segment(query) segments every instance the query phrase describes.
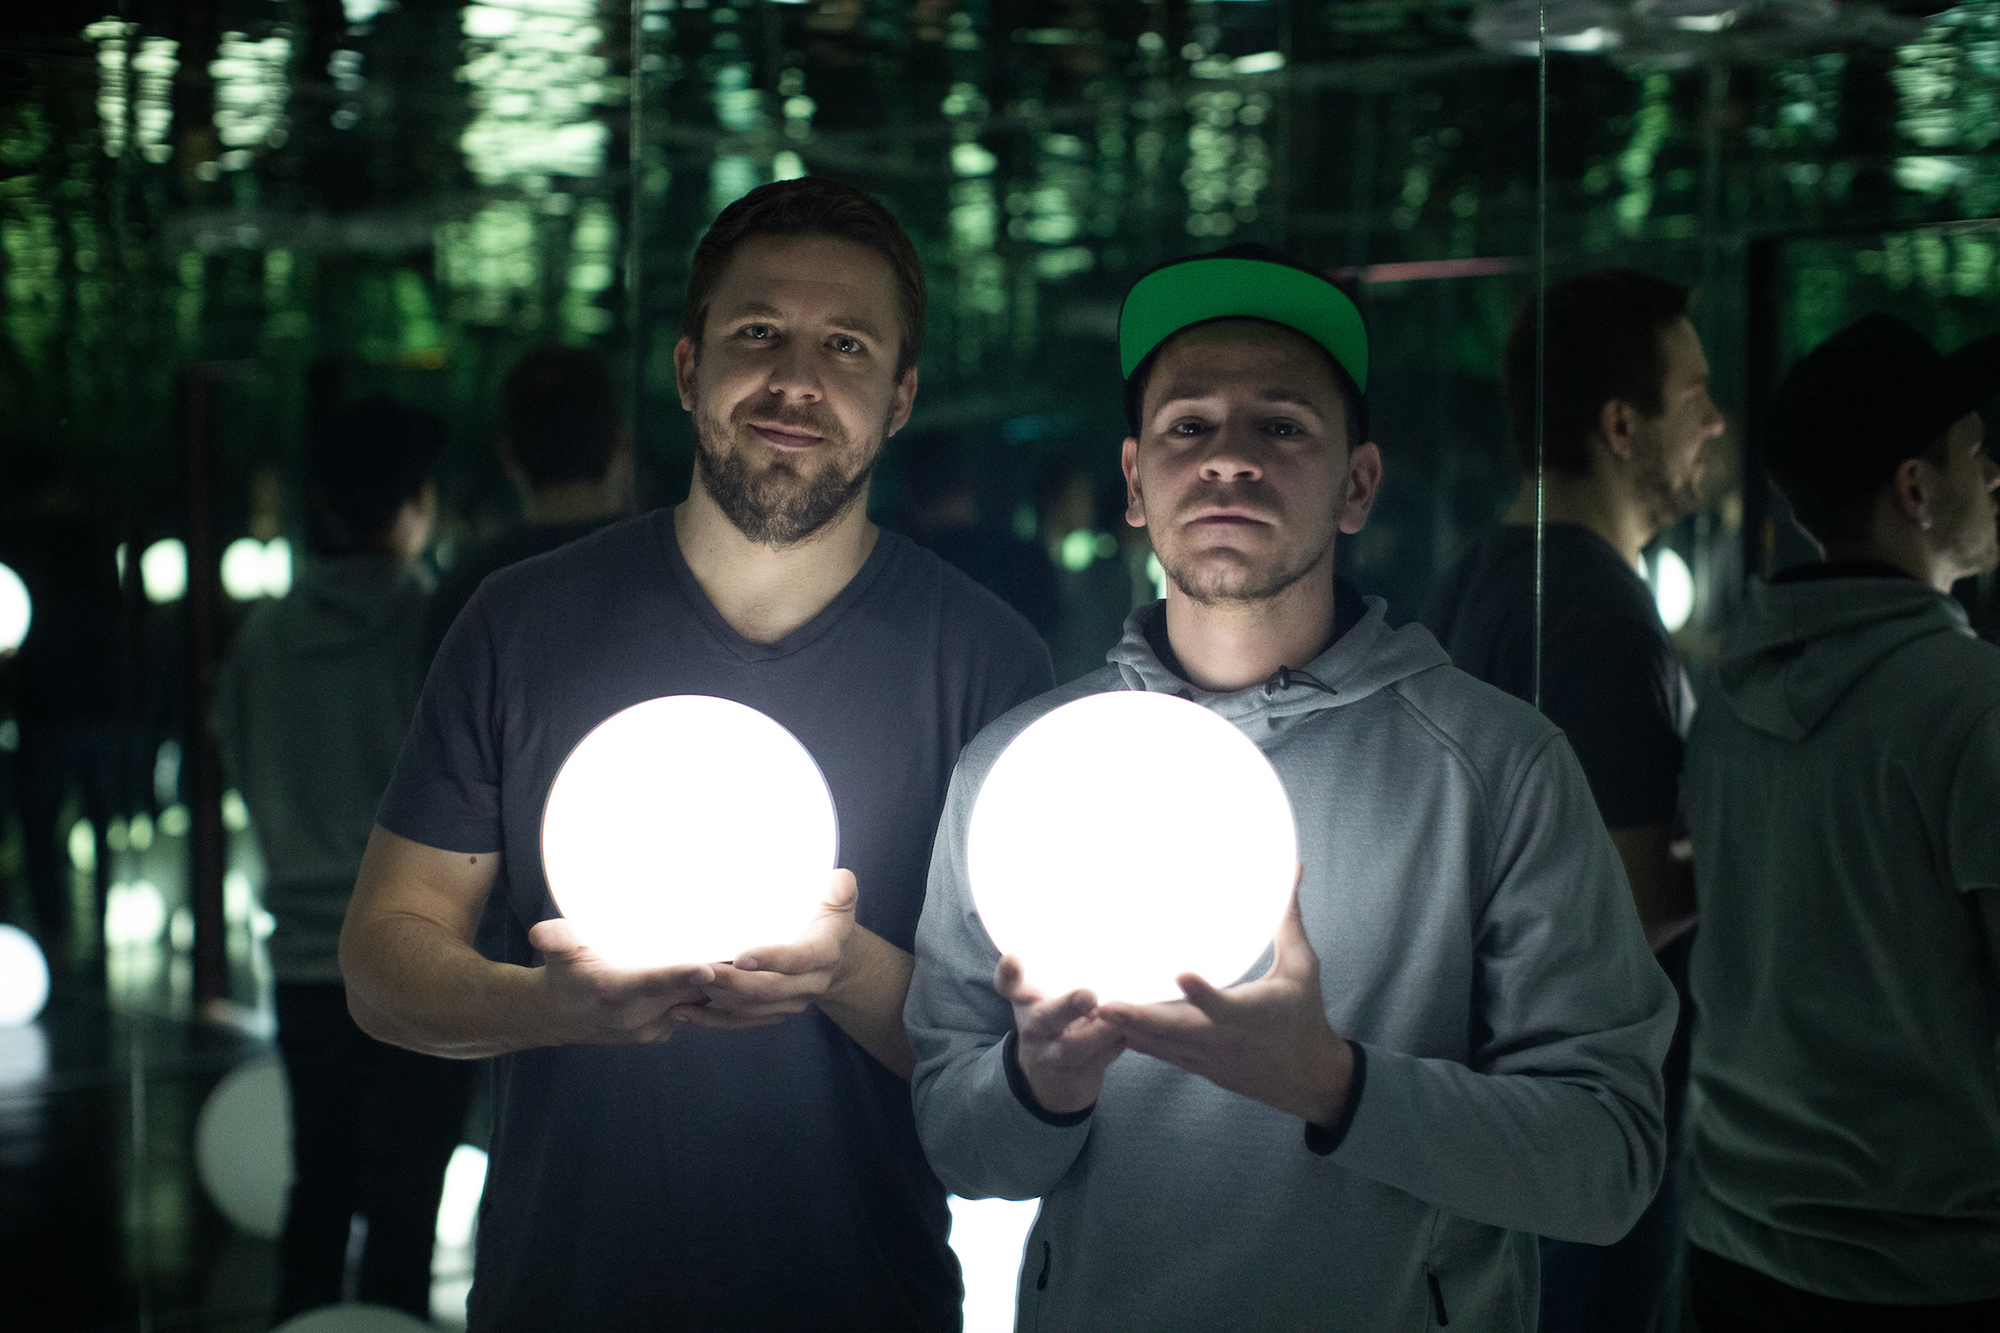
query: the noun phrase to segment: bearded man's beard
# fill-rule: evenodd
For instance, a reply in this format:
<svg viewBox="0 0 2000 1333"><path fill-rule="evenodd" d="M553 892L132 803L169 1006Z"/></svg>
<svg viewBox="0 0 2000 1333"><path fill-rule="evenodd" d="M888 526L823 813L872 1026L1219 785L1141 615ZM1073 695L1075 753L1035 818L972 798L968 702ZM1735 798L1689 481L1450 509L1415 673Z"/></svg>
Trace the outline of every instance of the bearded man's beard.
<svg viewBox="0 0 2000 1333"><path fill-rule="evenodd" d="M1634 486L1649 518L1657 528L1665 529L1698 509L1700 501L1698 468L1692 466L1678 481L1668 475L1663 451L1655 443L1635 456L1635 467L1632 474Z"/></svg>
<svg viewBox="0 0 2000 1333"><path fill-rule="evenodd" d="M808 477L787 457L775 457L762 471L752 471L742 450L727 447L749 433L746 424L696 410L696 466L705 489L732 524L751 542L781 548L804 541L836 519L867 489L879 451L879 442L853 474L843 472L839 464L851 449L839 421L833 416L763 413L759 419L812 431L822 439L812 452L825 451L830 455L825 465Z"/></svg>

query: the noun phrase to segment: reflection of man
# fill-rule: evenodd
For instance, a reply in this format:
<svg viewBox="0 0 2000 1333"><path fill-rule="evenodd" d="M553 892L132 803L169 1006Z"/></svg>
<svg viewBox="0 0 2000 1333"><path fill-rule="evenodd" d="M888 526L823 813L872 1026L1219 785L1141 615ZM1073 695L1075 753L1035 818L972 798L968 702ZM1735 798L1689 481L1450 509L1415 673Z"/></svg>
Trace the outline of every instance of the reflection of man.
<svg viewBox="0 0 2000 1333"><path fill-rule="evenodd" d="M1949 590L1956 580L2000 565L1994 492L2000 481L1976 407L2000 388L2000 336L1945 357L1902 320L1875 314L1831 337L1790 371L1773 406L1769 471L1826 560L1756 582L1724 642L1718 701L1704 708L1688 741L1686 800L1704 903L1691 980L1701 1015L1694 1046L1687 1235L1695 1327L1717 1332L2000 1329L2000 1082L1996 1082L1994 1022L2000 1000L2000 652L1975 638Z"/></svg>
<svg viewBox="0 0 2000 1333"><path fill-rule="evenodd" d="M918 1149L905 1081L911 1062L900 1019L925 864L952 761L981 723L1051 682L1046 654L1022 620L966 578L864 517L869 475L882 445L911 411L924 306L921 271L908 240L881 206L848 187L811 179L761 187L723 212L695 252L676 369L700 448L689 498L487 578L445 641L373 839L342 945L354 1013L382 1038L444 1055L498 1055L496 1125L469 1316L473 1329L956 1328L960 1295L943 1192ZM808 936L733 960L629 972L611 971L554 911L540 867L539 820L552 779L571 748L604 717L647 698L683 692L730 697L789 727L819 762L840 812L843 870ZM496 884L513 906L512 963L485 963L467 944L483 900Z"/></svg>
<svg viewBox="0 0 2000 1333"><path fill-rule="evenodd" d="M1657 1185L1663 1155L1658 1068L1674 1018L1673 995L1647 955L1583 778L1558 730L1521 704L1457 672L1422 627L1389 628L1384 608L1334 577L1334 536L1364 526L1383 468L1365 429L1366 344L1357 311L1331 283L1258 246L1159 268L1127 294L1120 339L1132 436L1123 444L1131 523L1146 525L1170 580L1167 599L1135 612L1107 667L1010 714L975 741L955 778L932 868L908 1010L919 1127L939 1174L959 1194L1045 1198L1022 1269L1020 1326L1053 1329L1529 1327L1536 1307L1535 1232L1601 1241L1623 1233ZM999 958L968 896L964 835L981 780L1012 736L1067 699L1121 688L1178 693L1229 719L1266 752L1287 788L1299 826L1303 878L1266 973L1226 992L1185 976L1186 1002L1140 1007L1037 992L1031 963ZM1201 809L1200 775L1146 774L1192 813Z"/></svg>
<svg viewBox="0 0 2000 1333"><path fill-rule="evenodd" d="M1693 702L1674 646L1638 569L1642 548L1695 507L1705 447L1725 426L1707 392L1708 369L1684 288L1634 271L1603 269L1557 284L1545 293L1545 527L1541 707L1566 732L1620 856L1647 937L1683 999L1680 1025L1666 1065L1669 1144L1676 1158L1692 1010L1684 995L1695 895L1687 861L1670 854L1684 738ZM1534 306L1531 302L1514 325L1505 354L1505 380L1513 428L1527 478L1505 519L1460 559L1425 603L1423 619L1461 668L1524 699L1532 696L1535 614L1534 535L1537 356ZM1657 1198L1629 1235L1612 1247L1543 1243L1542 1333L1645 1333L1670 1281L1678 1241L1679 1171L1671 1169Z"/></svg>
<svg viewBox="0 0 2000 1333"><path fill-rule="evenodd" d="M433 1243L445 1170L464 1126L473 1066L429 1057L378 1042L358 1029L349 1014L336 957L342 921L381 797L395 765L425 678L420 629L431 582L417 562L429 540L436 504L430 470L445 441L444 424L430 415L378 398L344 412L315 440L309 454L309 555L288 597L258 605L238 634L216 686L214 722L225 762L250 811L269 872L264 898L277 922L270 943L280 1050L291 1095L295 1173L280 1243L279 1320L340 1300L353 1216L368 1221L358 1274L359 1298L429 1318Z"/></svg>
<svg viewBox="0 0 2000 1333"><path fill-rule="evenodd" d="M425 625L427 646L432 655L479 583L491 572L582 538L631 511L635 483L633 444L619 417L616 388L601 358L586 349L548 345L528 351L506 372L501 395L502 433L497 447L501 465L521 495L523 524L464 552L440 578Z"/></svg>

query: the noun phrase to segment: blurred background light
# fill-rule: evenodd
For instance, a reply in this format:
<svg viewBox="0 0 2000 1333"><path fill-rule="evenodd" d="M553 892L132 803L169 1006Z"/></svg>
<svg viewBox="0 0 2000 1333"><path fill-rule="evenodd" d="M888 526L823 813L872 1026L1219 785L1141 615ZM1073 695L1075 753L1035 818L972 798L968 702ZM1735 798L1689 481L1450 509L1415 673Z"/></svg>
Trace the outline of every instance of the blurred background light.
<svg viewBox="0 0 2000 1333"><path fill-rule="evenodd" d="M38 943L24 931L15 926L0 924L0 1029L31 1023L39 1016L48 998L50 977L46 960Z"/></svg>
<svg viewBox="0 0 2000 1333"><path fill-rule="evenodd" d="M162 605L180 600L186 594L188 574L186 545L179 538L168 538L154 542L145 549L140 558L140 571L145 597L152 603Z"/></svg>
<svg viewBox="0 0 2000 1333"><path fill-rule="evenodd" d="M964 1286L964 1333L1012 1333L1016 1325L1016 1297L1024 1246L1039 1209L1040 1200L968 1199L953 1195L948 1200L952 1220L949 1241L960 1262Z"/></svg>
<svg viewBox="0 0 2000 1333"><path fill-rule="evenodd" d="M1651 585L1660 616L1669 632L1678 632L1687 624L1692 614L1694 601L1694 583L1691 571L1684 557L1672 548L1662 545L1648 566L1648 580Z"/></svg>
<svg viewBox="0 0 2000 1333"><path fill-rule="evenodd" d="M32 623L32 600L25 584L14 570L4 564L0 564L0 653L18 649L24 641Z"/></svg>

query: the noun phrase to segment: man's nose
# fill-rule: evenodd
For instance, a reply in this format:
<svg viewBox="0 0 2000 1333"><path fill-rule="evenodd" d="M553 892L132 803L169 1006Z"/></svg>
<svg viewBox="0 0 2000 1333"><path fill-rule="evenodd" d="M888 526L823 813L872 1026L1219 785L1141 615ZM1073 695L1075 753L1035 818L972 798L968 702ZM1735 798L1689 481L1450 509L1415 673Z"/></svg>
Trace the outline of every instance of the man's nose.
<svg viewBox="0 0 2000 1333"><path fill-rule="evenodd" d="M1261 445L1250 432L1226 426L1216 432L1201 462L1200 474L1203 480L1221 482L1256 480L1262 476Z"/></svg>
<svg viewBox="0 0 2000 1333"><path fill-rule="evenodd" d="M767 378L767 387L770 392L784 397L817 402L822 393L816 349L797 340L787 339L774 354Z"/></svg>

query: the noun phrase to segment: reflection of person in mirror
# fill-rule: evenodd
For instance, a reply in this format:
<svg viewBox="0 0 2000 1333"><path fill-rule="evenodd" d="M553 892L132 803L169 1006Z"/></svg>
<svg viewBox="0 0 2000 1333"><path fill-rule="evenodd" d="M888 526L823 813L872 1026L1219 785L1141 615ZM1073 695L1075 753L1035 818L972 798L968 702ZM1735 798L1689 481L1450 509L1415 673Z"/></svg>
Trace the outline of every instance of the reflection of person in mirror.
<svg viewBox="0 0 2000 1333"><path fill-rule="evenodd" d="M916 394L925 298L917 255L890 214L858 190L812 178L760 187L722 212L694 253L675 369L698 449L687 500L613 525L486 578L443 640L361 874L341 945L351 1004L363 1025L384 1039L442 1055L498 1055L496 1121L468 1315L473 1330L651 1330L661 1328L953 1329L961 1315L945 1194L918 1147L907 1083L912 1061L900 1021L927 861L953 760L982 724L1053 683L1047 653L1024 620L968 578L865 516L870 476L885 439L904 425ZM705 694L751 705L787 728L817 760L839 811L840 870L809 933L737 956L640 971L611 970L555 912L542 869L539 822L555 774L576 743L607 717L651 697ZM485 961L468 942L489 893L511 906L503 961Z"/></svg>
<svg viewBox="0 0 2000 1333"><path fill-rule="evenodd" d="M1701 1018L1694 1035L1689 1123L1688 1265L1694 1326L1706 1333L1793 1333L1829 1329L2000 1329L2000 1084L1995 1071L1995 1019L2000 1002L2000 651L1975 637L1952 585L2000 566L1995 497L2000 480L1978 408L2000 390L2000 334L1943 355L1914 327L1889 315L1869 315L1821 344L1788 373L1771 408L1767 466L1799 524L1826 557L1753 582L1724 636L1716 702L1703 707L1688 741L1685 798L1703 904L1690 977Z"/></svg>
<svg viewBox="0 0 2000 1333"><path fill-rule="evenodd" d="M1536 389L1543 387L1544 562L1539 707L1566 733L1620 858L1646 936L1683 1003L1666 1066L1669 1171L1652 1205L1627 1235L1608 1248L1548 1238L1542 1244L1541 1333L1647 1333L1673 1284L1682 1192L1679 1138L1693 1010L1685 991L1696 897L1688 856L1675 838L1683 741L1693 714L1693 697L1675 647L1640 569L1642 549L1696 507L1708 445L1725 426L1707 391L1708 367L1683 287L1629 270L1602 270L1558 282L1543 297L1543 374L1538 375L1535 302L1522 309L1507 342L1503 377L1525 480L1511 509L1442 577L1421 617L1460 668L1523 699L1533 699L1535 678Z"/></svg>
<svg viewBox="0 0 2000 1333"><path fill-rule="evenodd" d="M386 399L371 399L339 413L315 430L308 452L309 527L306 559L287 597L257 604L236 636L214 691L214 724L225 765L248 807L267 868L264 900L275 919L270 948L279 1047L290 1092L295 1172L279 1244L278 1321L341 1300L353 1217L367 1221L357 1277L359 1298L428 1319L436 1222L446 1168L464 1127L474 1068L391 1046L365 1035L349 1016L336 950L347 902L424 679L420 632L430 580L418 562L432 534L436 490L430 472L446 440L442 420Z"/></svg>
<svg viewBox="0 0 2000 1333"><path fill-rule="evenodd" d="M1560 731L1525 705L1457 671L1424 628L1390 628L1384 606L1335 576L1335 535L1363 528L1384 472L1366 423L1367 342L1358 311L1331 282L1260 246L1157 268L1126 295L1120 337L1131 436L1122 447L1131 523L1146 525L1168 577L1167 598L1135 612L1107 667L1009 714L974 741L956 775L934 858L907 1013L919 1127L940 1176L958 1194L1044 1199L1022 1269L1020 1326L1049 1330L1458 1327L1516 1331L1535 1322L1536 1232L1601 1243L1623 1233L1654 1193L1664 1162L1660 1067L1675 1016L1674 994L1650 956L1586 782ZM1184 1001L1137 1006L1036 990L1031 961L1000 957L971 907L965 860L966 825L982 778L1014 734L1067 699L1105 690L1165 690L1214 709L1258 744L1277 770L1296 813L1302 872L1264 973L1238 986L1184 974ZM1148 774L1197 809L1201 775Z"/></svg>

